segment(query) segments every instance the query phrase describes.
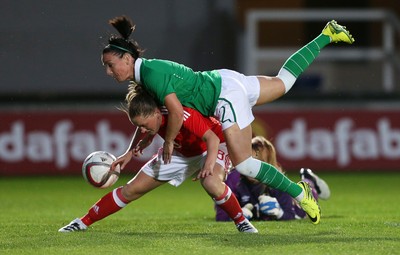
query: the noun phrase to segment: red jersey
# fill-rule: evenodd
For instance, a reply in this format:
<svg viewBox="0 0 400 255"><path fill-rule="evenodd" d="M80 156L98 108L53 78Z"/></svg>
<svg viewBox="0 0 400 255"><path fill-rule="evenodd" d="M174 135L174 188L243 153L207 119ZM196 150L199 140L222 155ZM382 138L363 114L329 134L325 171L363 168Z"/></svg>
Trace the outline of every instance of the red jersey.
<svg viewBox="0 0 400 255"><path fill-rule="evenodd" d="M191 108L183 107L184 113L184 118L182 126L177 136L174 141L175 142L174 149L186 157L190 157L200 155L207 150L206 142L203 141L202 138L206 131L210 129L217 135L221 143L225 141L223 135L222 129L220 124L215 118L211 117L206 117L197 111ZM168 110L164 107L160 108L162 115L162 123L158 132L159 135L163 138L165 137L166 129L168 122Z"/></svg>

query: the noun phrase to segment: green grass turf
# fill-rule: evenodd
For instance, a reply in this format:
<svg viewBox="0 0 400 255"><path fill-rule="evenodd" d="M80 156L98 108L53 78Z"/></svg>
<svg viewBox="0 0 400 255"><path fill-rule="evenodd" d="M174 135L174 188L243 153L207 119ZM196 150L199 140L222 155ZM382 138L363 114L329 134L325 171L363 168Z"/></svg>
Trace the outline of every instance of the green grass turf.
<svg viewBox="0 0 400 255"><path fill-rule="evenodd" d="M95 224L86 232L58 233L58 229L72 220L85 214L92 205L109 190L101 190L90 187L81 177L48 177L10 178L0 177L0 254L171 254L336 254L400 254L400 201L398 197L400 190L400 173L325 173L321 175L331 187L332 195L330 200L320 202L323 214L320 225L313 226L308 219L286 222L254 222L260 234L247 234L239 233L231 222L215 222L212 202L198 183L188 181L178 188L165 185L129 205L124 209ZM123 175L116 185L123 185L129 178ZM288 174L292 180L297 181L298 175Z"/></svg>

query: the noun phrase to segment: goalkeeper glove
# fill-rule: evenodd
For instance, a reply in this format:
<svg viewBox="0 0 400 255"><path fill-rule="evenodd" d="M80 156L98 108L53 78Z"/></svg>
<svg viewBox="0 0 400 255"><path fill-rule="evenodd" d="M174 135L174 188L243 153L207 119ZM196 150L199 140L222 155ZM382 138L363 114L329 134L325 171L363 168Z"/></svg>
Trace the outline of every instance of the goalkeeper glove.
<svg viewBox="0 0 400 255"><path fill-rule="evenodd" d="M284 213L276 198L265 195L261 195L258 199L259 199L260 212L263 214L270 216L274 216L278 219L280 219L283 215Z"/></svg>
<svg viewBox="0 0 400 255"><path fill-rule="evenodd" d="M252 211L254 207L251 203L246 204L244 207L242 207L243 216L247 219L250 220L253 218L253 214Z"/></svg>

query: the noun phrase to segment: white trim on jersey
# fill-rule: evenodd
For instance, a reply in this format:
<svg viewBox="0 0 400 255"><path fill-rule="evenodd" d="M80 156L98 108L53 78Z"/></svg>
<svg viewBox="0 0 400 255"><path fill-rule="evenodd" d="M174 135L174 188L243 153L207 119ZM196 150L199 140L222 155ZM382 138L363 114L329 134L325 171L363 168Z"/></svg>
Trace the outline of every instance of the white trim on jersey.
<svg viewBox="0 0 400 255"><path fill-rule="evenodd" d="M165 106L161 106L160 109L160 110L163 115L167 115L168 114L168 110Z"/></svg>
<svg viewBox="0 0 400 255"><path fill-rule="evenodd" d="M184 110L184 120L186 120L192 115L190 113Z"/></svg>

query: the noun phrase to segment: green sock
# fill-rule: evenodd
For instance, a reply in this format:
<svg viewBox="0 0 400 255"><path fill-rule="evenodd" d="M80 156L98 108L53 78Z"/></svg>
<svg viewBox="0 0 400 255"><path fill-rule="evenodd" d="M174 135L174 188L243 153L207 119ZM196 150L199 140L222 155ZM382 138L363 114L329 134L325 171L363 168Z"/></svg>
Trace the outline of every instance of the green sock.
<svg viewBox="0 0 400 255"><path fill-rule="evenodd" d="M261 162L261 167L259 171L259 172L255 178L256 179L272 188L277 189L281 191L286 192L294 198L298 196L302 191L302 188L296 183L292 181L288 178L276 168L272 165L264 162Z"/></svg>
<svg viewBox="0 0 400 255"><path fill-rule="evenodd" d="M315 59L319 54L321 49L330 43L330 37L323 34L321 34L299 50L287 59L283 66L283 68L287 70L297 78L302 72L308 68L308 67Z"/></svg>

